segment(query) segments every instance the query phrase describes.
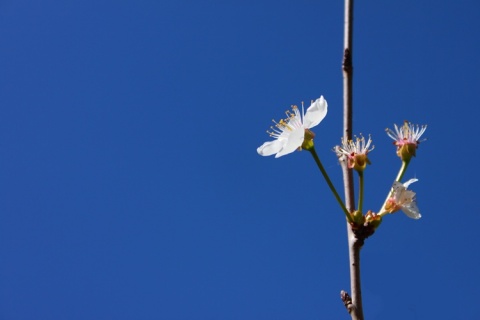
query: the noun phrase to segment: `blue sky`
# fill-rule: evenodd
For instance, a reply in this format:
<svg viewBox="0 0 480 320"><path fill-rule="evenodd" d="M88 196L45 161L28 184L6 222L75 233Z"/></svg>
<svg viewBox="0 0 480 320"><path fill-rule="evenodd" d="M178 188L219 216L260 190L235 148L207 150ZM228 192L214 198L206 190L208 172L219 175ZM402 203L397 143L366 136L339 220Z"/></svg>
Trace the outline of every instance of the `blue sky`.
<svg viewBox="0 0 480 320"><path fill-rule="evenodd" d="M342 132L342 85L343 3L339 1L101 1L17 1L0 1L0 281L0 319L349 319L339 298L340 290L349 288L345 219L308 152L297 152L279 159L259 157L255 149L269 138L265 132L272 118L281 119L290 105L324 96L330 105L327 117L315 130L317 151L337 188L341 191L341 172L332 148L339 143ZM474 162L480 156L476 140L478 121L480 3L473 0L422 2L409 0L393 2L376 1L356 2L354 46L354 133L372 134L375 146L366 176L365 208L378 210L401 164L384 129L407 120L429 127L405 178L418 177L413 186L423 218L415 222L401 213L387 216L375 235L368 239L361 253L365 316L370 319L476 318L479 250L475 248L480 218L476 211L479 175Z"/></svg>

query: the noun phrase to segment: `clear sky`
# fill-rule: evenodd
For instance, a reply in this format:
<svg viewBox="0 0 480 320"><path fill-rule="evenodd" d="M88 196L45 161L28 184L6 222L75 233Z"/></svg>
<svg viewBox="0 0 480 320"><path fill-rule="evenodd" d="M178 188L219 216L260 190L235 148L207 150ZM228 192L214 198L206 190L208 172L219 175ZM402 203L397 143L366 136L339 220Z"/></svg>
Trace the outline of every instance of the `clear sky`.
<svg viewBox="0 0 480 320"><path fill-rule="evenodd" d="M349 288L345 219L308 152L297 152L278 159L258 156L255 149L269 138L264 131L291 106L324 95L330 107L325 120L314 129L316 148L336 187L341 190L341 169L332 150L342 135L342 95L343 1L241 1L129 0L36 1L2 0L0 10L0 319L118 319L349 319L338 293ZM480 249L476 249L480 219L478 211L478 148L480 69L480 3L474 0L404 1L357 1L355 9L354 72L354 133L371 134L375 145L366 177L365 209L378 210L401 164L385 128L407 121L428 125L425 137L404 179L419 178L413 186L423 218L415 222L402 213L390 214L362 250L364 304L366 319L476 319L478 315Z"/></svg>

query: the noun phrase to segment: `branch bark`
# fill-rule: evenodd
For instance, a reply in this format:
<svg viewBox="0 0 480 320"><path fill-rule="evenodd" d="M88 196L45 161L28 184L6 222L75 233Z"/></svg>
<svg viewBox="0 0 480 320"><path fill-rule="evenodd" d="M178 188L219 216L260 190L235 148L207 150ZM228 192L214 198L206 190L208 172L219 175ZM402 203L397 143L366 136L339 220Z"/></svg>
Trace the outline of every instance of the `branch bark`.
<svg viewBox="0 0 480 320"><path fill-rule="evenodd" d="M344 31L344 54L342 66L343 72L343 96L344 100L343 137L351 141L353 128L352 119L353 110L352 109L352 100L353 92L352 88L353 78L353 52L352 48L353 40L353 10L354 0L345 0ZM351 316L352 320L364 320L363 311L360 276L360 250L363 244L363 239L358 239L354 233L350 224L347 222L348 241L350 266L350 276L351 296L342 290L341 297L347 309ZM346 208L351 212L355 210L353 177L352 170L348 168L346 162L343 160L342 165Z"/></svg>

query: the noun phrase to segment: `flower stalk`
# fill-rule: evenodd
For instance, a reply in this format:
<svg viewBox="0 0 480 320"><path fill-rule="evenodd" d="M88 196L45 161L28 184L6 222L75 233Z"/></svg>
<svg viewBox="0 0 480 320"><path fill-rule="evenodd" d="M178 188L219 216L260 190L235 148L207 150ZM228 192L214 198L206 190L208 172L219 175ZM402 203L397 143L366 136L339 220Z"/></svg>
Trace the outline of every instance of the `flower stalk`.
<svg viewBox="0 0 480 320"><path fill-rule="evenodd" d="M351 223L353 223L353 219L352 216L346 207L330 179L317 154L315 149L312 144L312 147L308 149L312 155L323 176L327 183L330 189L334 195L336 199L346 216L347 220Z"/></svg>
<svg viewBox="0 0 480 320"><path fill-rule="evenodd" d="M357 209L359 212L363 212L363 208L364 190L364 172L362 171L358 171L359 179L359 190L358 205Z"/></svg>
<svg viewBox="0 0 480 320"><path fill-rule="evenodd" d="M405 160L401 162L403 163L402 164L400 169L395 180L395 181L400 182L402 179L407 169L410 162L410 160Z"/></svg>
<svg viewBox="0 0 480 320"><path fill-rule="evenodd" d="M362 216L363 212L364 186L364 177L363 173L370 162L368 158L368 153L374 149L374 145L371 145L372 141L370 136L366 142L365 137L361 136L356 138L355 141L342 138L342 142L341 146L336 146L334 150L342 163L346 163L347 168L357 171L359 178L359 194L358 205L355 216ZM362 218L361 220L355 219L356 224L361 224Z"/></svg>

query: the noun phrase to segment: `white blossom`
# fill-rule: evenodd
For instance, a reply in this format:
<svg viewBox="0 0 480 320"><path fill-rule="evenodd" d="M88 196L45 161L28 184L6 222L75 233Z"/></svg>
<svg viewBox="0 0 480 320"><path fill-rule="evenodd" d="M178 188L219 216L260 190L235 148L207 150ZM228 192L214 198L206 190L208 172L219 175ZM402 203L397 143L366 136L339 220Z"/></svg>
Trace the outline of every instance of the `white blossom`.
<svg viewBox="0 0 480 320"><path fill-rule="evenodd" d="M309 129L316 126L323 120L327 113L328 106L326 101L323 96L312 102L310 106L304 114L303 103L301 112L297 106L292 106L292 111L286 111L287 116L288 117L277 122L274 121L275 125L271 127L271 130L266 132L272 137L276 140L266 142L257 149L258 154L265 156L269 156L275 154L276 159L277 158L293 152L301 147L304 141L305 135L305 130Z"/></svg>
<svg viewBox="0 0 480 320"><path fill-rule="evenodd" d="M407 190L408 186L414 182L418 181L418 179L411 179L403 184L397 181L394 182L392 188L392 193L390 197L387 201L386 210L392 213L401 209L407 216L413 219L417 219L422 218L416 203L415 191Z"/></svg>

